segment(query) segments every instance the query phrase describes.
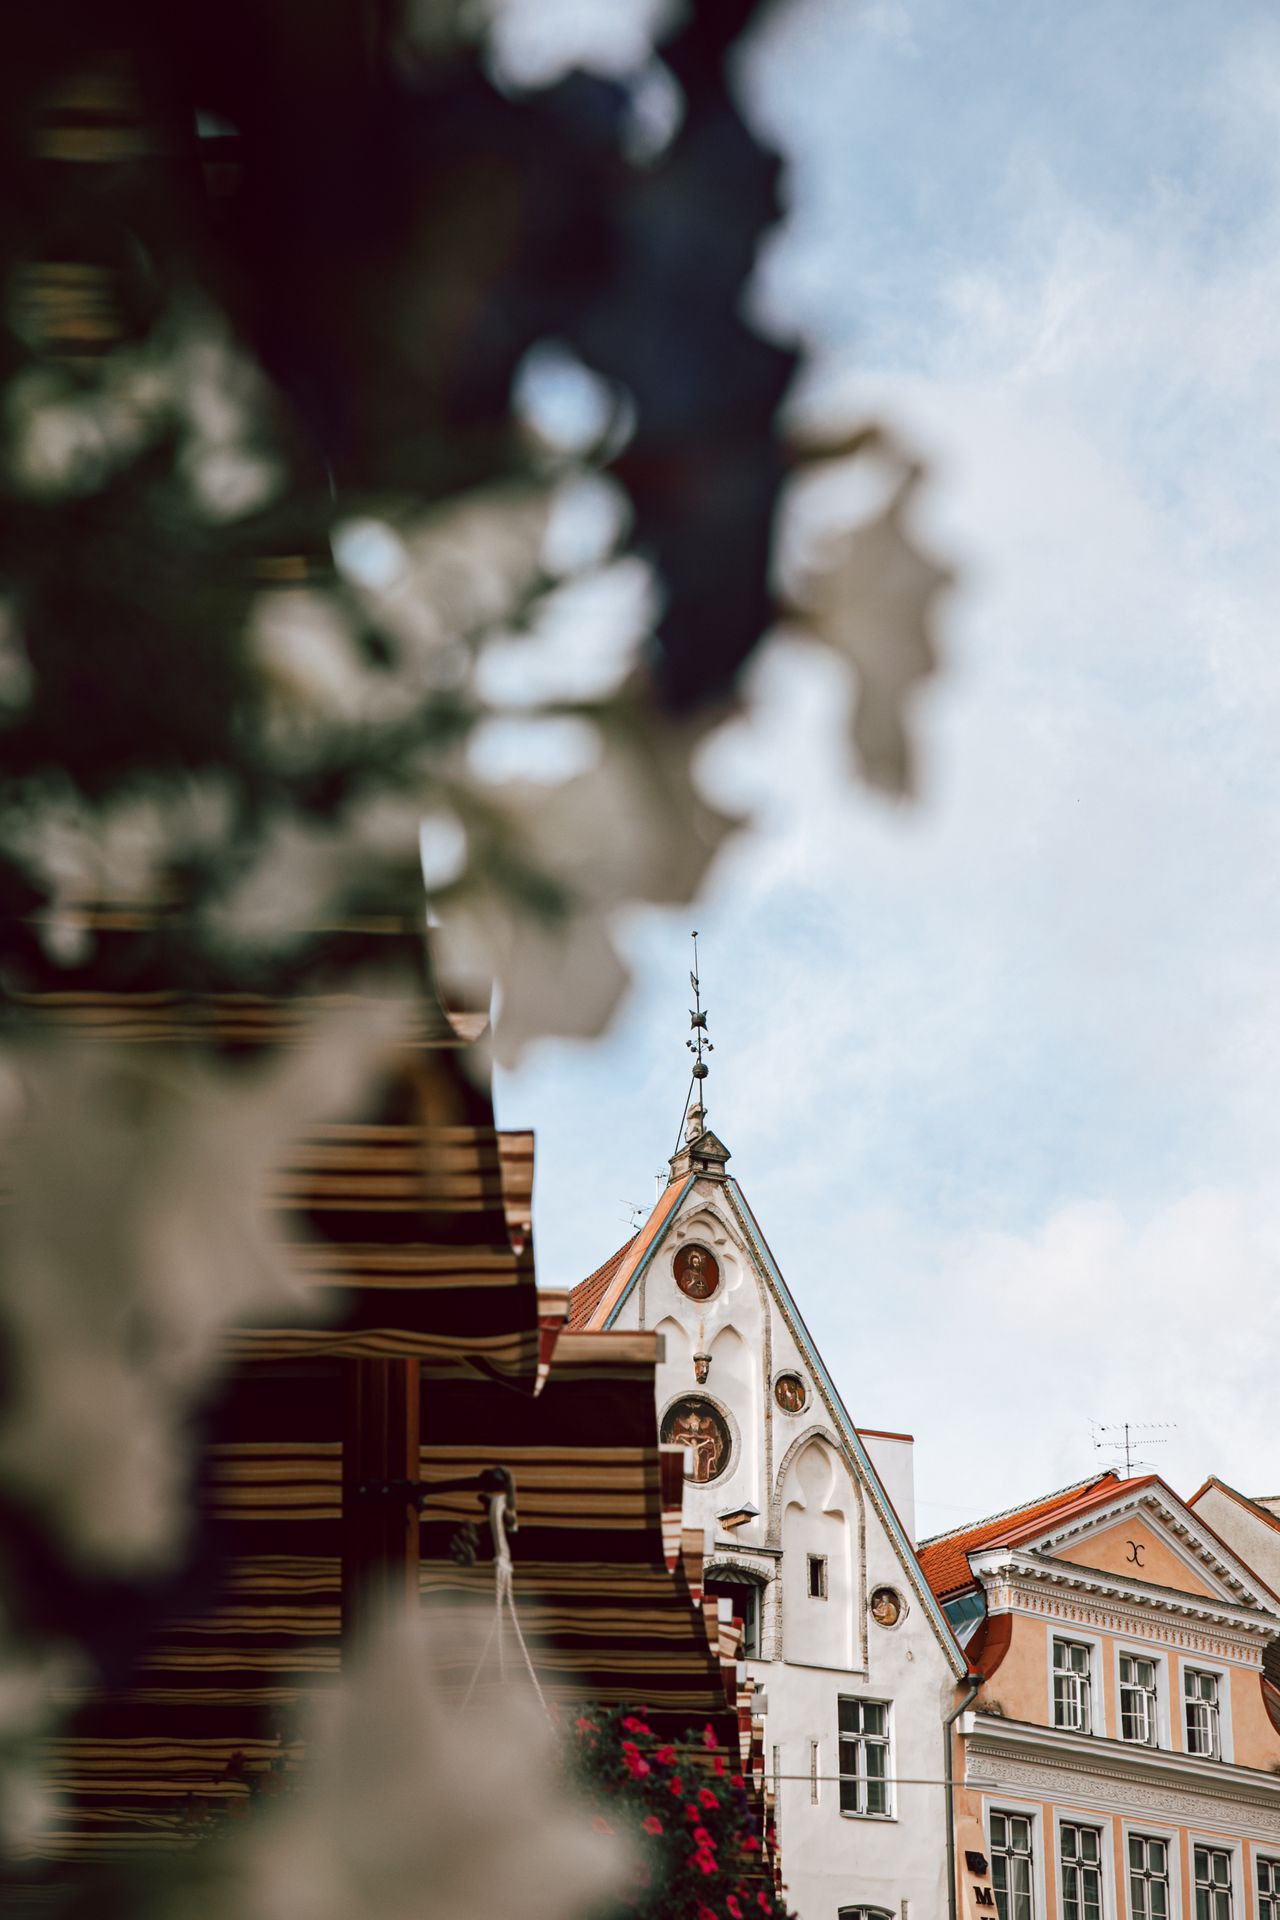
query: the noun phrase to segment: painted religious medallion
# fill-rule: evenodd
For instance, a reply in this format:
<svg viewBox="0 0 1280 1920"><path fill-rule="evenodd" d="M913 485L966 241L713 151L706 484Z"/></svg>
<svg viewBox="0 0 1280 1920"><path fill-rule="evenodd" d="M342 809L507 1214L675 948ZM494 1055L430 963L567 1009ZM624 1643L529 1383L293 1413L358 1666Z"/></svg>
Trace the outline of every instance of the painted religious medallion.
<svg viewBox="0 0 1280 1920"><path fill-rule="evenodd" d="M674 1260L674 1272L677 1285L687 1297L700 1301L707 1299L716 1291L719 1283L718 1265L713 1256L704 1248L694 1245L681 1248Z"/></svg>
<svg viewBox="0 0 1280 1920"><path fill-rule="evenodd" d="M668 1408L661 1425L661 1439L664 1444L683 1446L688 1454L686 1477L701 1485L718 1477L728 1466L731 1449L729 1431L724 1418L713 1404L699 1395L684 1395Z"/></svg>
<svg viewBox="0 0 1280 1920"><path fill-rule="evenodd" d="M786 1373L779 1376L775 1382L774 1391L775 1401L782 1411L793 1414L802 1411L807 1401L807 1394L804 1382L796 1373Z"/></svg>
<svg viewBox="0 0 1280 1920"><path fill-rule="evenodd" d="M880 1586L873 1591L870 1601L870 1610L874 1619L882 1626L891 1627L897 1624L903 1613L903 1603L899 1594L892 1587Z"/></svg>

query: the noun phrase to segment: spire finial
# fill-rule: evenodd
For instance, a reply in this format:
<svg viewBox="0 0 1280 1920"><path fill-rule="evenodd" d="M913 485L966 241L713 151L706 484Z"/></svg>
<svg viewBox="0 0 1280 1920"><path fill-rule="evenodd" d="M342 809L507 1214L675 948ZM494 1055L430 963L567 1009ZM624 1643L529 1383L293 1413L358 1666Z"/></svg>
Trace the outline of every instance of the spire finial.
<svg viewBox="0 0 1280 1920"><path fill-rule="evenodd" d="M682 1121L683 1138L687 1142L695 1139L705 1130L706 1110L702 1095L702 1085L708 1076L709 1070L705 1056L715 1049L707 1029L708 1010L703 1007L701 999L697 944L698 934L695 929L692 933L694 965L689 976L695 1002L694 1008L690 1010L690 1026L692 1037L686 1040L687 1049L694 1055L691 1080ZM677 1153L681 1143L678 1135Z"/></svg>

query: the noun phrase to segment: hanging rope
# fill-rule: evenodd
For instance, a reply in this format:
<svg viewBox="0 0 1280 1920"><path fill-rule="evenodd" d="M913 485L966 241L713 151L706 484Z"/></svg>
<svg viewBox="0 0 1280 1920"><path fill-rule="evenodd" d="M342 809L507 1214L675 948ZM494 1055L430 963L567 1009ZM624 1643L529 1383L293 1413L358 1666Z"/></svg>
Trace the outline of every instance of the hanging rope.
<svg viewBox="0 0 1280 1920"><path fill-rule="evenodd" d="M543 1713L554 1731L555 1723L539 1682L524 1638L514 1597L512 1563L508 1534L508 1498L505 1490L489 1495L489 1518L494 1550L495 1578L495 1609L489 1632L461 1704L460 1712L466 1711L496 1638L499 1679L504 1686L507 1680L506 1655L503 1627L504 1610L509 1617L528 1677Z"/></svg>

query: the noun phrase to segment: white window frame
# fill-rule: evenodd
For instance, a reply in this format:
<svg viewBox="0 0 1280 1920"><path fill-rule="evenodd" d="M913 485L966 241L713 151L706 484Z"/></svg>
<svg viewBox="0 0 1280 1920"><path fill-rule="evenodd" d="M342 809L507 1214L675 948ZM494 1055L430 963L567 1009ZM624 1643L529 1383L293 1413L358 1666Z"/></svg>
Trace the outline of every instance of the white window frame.
<svg viewBox="0 0 1280 1920"><path fill-rule="evenodd" d="M1114 1877L1114 1834L1112 1818L1081 1808L1055 1808L1053 1812L1053 1867L1056 1898L1055 1910L1061 1920L1065 1912L1062 1879L1062 1854L1061 1831L1063 1826L1088 1827L1100 1833L1100 1861L1102 1884L1102 1920L1114 1920L1120 1911L1117 1904Z"/></svg>
<svg viewBox="0 0 1280 1920"><path fill-rule="evenodd" d="M1102 1644L1097 1636L1076 1630L1072 1624L1063 1622L1060 1626L1054 1622L1047 1637L1048 1701L1047 1725L1059 1731L1079 1734L1082 1729L1058 1726L1056 1714L1054 1649L1058 1643L1086 1647L1089 1658L1089 1735L1105 1734L1107 1729L1106 1696L1103 1680Z"/></svg>
<svg viewBox="0 0 1280 1920"><path fill-rule="evenodd" d="M1187 1728L1185 1679L1188 1672L1202 1673L1214 1676L1218 1682L1218 1717L1219 1751L1215 1761L1231 1763L1233 1759L1233 1747L1231 1713L1230 1669L1218 1662L1191 1654L1181 1658L1178 1679L1178 1694L1180 1747L1183 1752L1191 1754L1187 1738ZM1209 1759L1207 1755L1190 1755L1194 1758Z"/></svg>
<svg viewBox="0 0 1280 1920"><path fill-rule="evenodd" d="M1023 1816L1030 1822L1032 1869L1031 1878L1032 1900L1032 1920L1044 1920L1048 1913L1046 1898L1043 1807L1039 1803L1024 1801L1008 1796L984 1796L982 1803L983 1830L985 1834L989 1864L994 1859L991 1820L993 1814ZM993 1911L993 1920L998 1918Z"/></svg>
<svg viewBox="0 0 1280 1920"><path fill-rule="evenodd" d="M842 1693L837 1696L836 1752L837 1756L837 1793L842 1818L881 1822L897 1820L897 1809L894 1776L894 1718L892 1702L879 1697ZM871 1777L865 1771L846 1773L843 1766L842 1746L845 1740L855 1740L861 1748L866 1735L845 1733L840 1725L840 1705L846 1702L861 1708L870 1706L883 1708L885 1718L885 1732L883 1738L872 1736L875 1746L883 1746L885 1758L886 1807L884 1811L870 1811L865 1808L847 1808L843 1805L845 1781L850 1780L864 1783Z"/></svg>
<svg viewBox="0 0 1280 1920"><path fill-rule="evenodd" d="M1124 1894L1123 1907L1117 1906L1116 1913L1124 1912L1128 1920L1137 1920L1133 1910L1129 1871L1129 1841L1131 1836L1143 1839L1158 1839L1166 1844L1167 1849L1170 1902L1169 1908L1170 1920L1179 1920L1183 1912L1181 1876L1181 1830L1140 1818L1128 1818L1121 1822L1121 1848L1123 1860Z"/></svg>
<svg viewBox="0 0 1280 1920"><path fill-rule="evenodd" d="M1167 1655L1141 1643L1118 1642L1114 1649L1115 1737L1129 1745L1138 1745L1142 1743L1126 1740L1123 1729L1123 1683L1121 1677L1121 1660L1126 1657L1149 1661L1155 1668L1155 1740L1151 1745L1153 1749L1169 1749L1172 1745L1169 1720L1169 1676ZM1153 1830L1153 1837L1164 1837Z"/></svg>
<svg viewBox="0 0 1280 1920"><path fill-rule="evenodd" d="M1265 1844L1254 1844L1251 1850L1249 1892L1257 1920L1264 1920L1262 1898L1258 1886L1258 1869L1260 1864L1265 1862L1272 1868L1275 1891L1270 1897L1272 1909L1272 1920L1280 1920L1280 1847L1273 1848Z"/></svg>
<svg viewBox="0 0 1280 1920"><path fill-rule="evenodd" d="M1197 1846L1228 1854L1231 1860L1231 1920L1246 1920L1255 1913L1251 1883L1244 1878L1244 1859L1242 1843L1227 1836L1187 1830L1188 1892L1188 1913L1191 1920L1195 1920L1196 1905L1195 1900L1196 1886L1195 1853Z"/></svg>

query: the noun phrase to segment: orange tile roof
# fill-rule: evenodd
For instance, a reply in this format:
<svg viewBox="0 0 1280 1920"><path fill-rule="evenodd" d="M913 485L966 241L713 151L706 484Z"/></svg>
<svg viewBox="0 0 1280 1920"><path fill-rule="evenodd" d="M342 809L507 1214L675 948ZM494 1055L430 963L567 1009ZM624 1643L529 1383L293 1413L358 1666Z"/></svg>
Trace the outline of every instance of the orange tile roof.
<svg viewBox="0 0 1280 1920"><path fill-rule="evenodd" d="M634 1235L591 1275L570 1289L567 1323L569 1330L577 1331L585 1329L624 1258L634 1244L639 1235Z"/></svg>
<svg viewBox="0 0 1280 1920"><path fill-rule="evenodd" d="M968 1560L969 1553L983 1547L1001 1544L1068 1510L1090 1505L1113 1494L1123 1484L1113 1470L1102 1475L1079 1482L1041 1499L922 1543L917 1551L920 1565L933 1594L941 1599L976 1584Z"/></svg>
<svg viewBox="0 0 1280 1920"><path fill-rule="evenodd" d="M692 1181L688 1178L674 1178L662 1192L650 1214L635 1236L599 1269L576 1287L571 1295L570 1322L571 1327L603 1327L625 1293L637 1269L667 1224Z"/></svg>

